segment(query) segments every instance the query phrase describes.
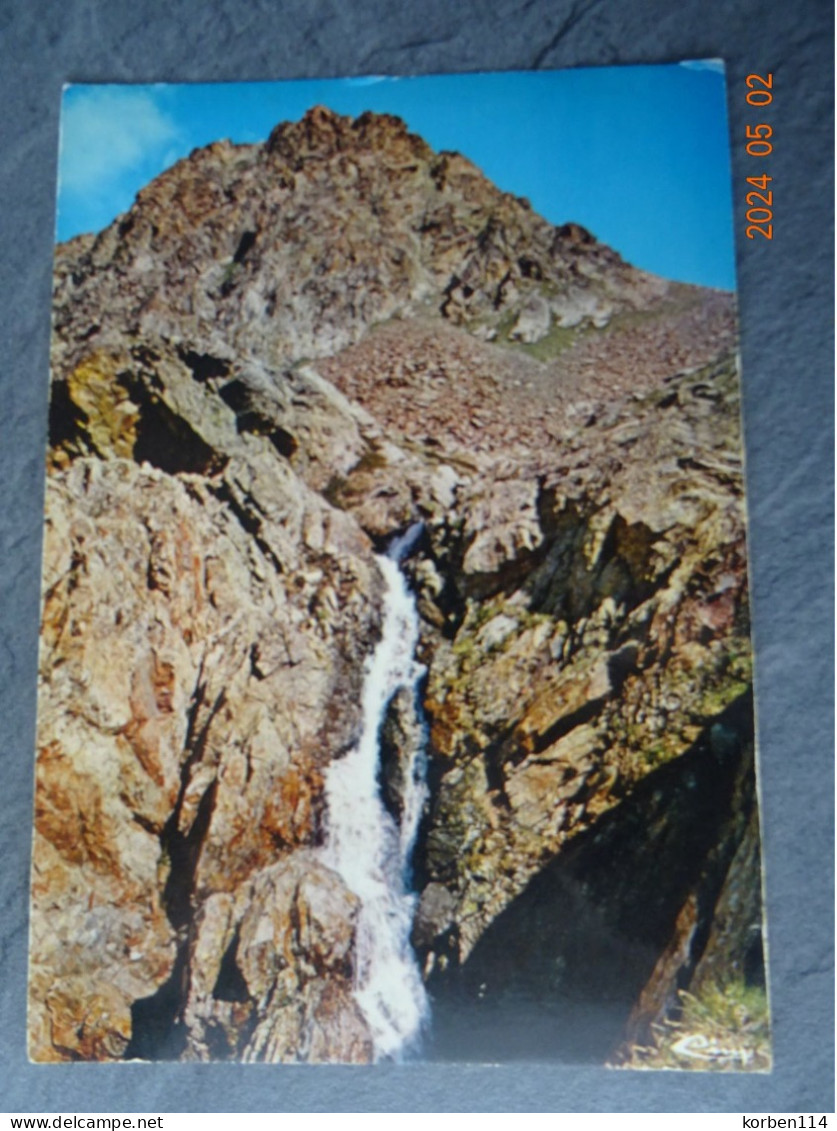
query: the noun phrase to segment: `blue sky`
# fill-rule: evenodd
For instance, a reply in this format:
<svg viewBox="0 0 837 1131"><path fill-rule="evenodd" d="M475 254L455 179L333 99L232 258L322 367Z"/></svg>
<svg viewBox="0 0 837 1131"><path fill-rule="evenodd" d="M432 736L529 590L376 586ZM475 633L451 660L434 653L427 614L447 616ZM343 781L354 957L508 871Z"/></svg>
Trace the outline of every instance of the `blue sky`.
<svg viewBox="0 0 837 1131"><path fill-rule="evenodd" d="M708 60L667 65L399 78L380 77L242 84L72 85L65 89L62 110L57 239L100 229L130 206L138 190L158 173L195 148L226 136L236 142L262 141L280 120L296 120L318 102L353 117L368 109L398 114L435 149L455 149L466 155L502 189L529 198L534 208L553 223L579 222L632 263L663 276L731 290L735 286L730 167L724 74L720 61Z"/></svg>

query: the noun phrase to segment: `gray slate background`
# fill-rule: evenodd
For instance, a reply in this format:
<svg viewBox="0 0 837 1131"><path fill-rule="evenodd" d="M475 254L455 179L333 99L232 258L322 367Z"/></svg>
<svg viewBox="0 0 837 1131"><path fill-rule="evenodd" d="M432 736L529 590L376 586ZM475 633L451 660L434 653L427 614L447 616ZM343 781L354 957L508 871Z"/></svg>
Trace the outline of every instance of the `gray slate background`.
<svg viewBox="0 0 837 1131"><path fill-rule="evenodd" d="M831 5L825 0L632 0L425 0L423 5L374 0L0 0L0 387L0 454L4 491L0 515L0 718L4 720L3 807L0 822L0 1108L9 1112L324 1111L644 1111L833 1112L833 507L833 208L833 41ZM43 461L46 428L49 304L59 101L63 81L206 81L644 63L719 56L727 60L735 190L759 726L775 1059L771 1076L635 1073L550 1066L498 1067L415 1065L360 1068L218 1065L28 1065L25 1053L25 988ZM774 240L744 240L744 180L751 171L743 147L745 75L751 71L774 73Z"/></svg>

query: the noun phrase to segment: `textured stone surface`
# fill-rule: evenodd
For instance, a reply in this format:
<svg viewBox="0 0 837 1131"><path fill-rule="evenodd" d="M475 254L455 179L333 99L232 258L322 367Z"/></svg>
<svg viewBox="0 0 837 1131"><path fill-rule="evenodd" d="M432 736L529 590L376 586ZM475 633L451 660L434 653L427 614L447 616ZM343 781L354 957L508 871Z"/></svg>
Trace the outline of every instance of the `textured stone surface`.
<svg viewBox="0 0 837 1131"><path fill-rule="evenodd" d="M4 477L15 500L3 518L4 616L8 629L0 656L4 706L14 756L8 769L4 850L3 1053L11 1109L73 1105L146 1109L152 1096L162 1107L319 1108L350 1103L378 1108L457 1103L461 1100L519 1110L551 1102L569 1109L764 1109L830 1107L831 1060L825 1035L832 1031L828 972L832 935L826 924L832 885L812 883L830 854L829 799L815 751L830 749L829 677L820 657L828 652L829 603L820 587L830 555L827 454L831 446L823 421L830 419L829 348L821 333L821 306L830 276L828 241L821 241L831 195L827 147L807 144L816 129L826 138L830 103L825 12L734 5L688 6L675 14L654 3L620 9L600 5L577 16L554 6L480 13L440 6L427 11L371 6L324 22L310 10L215 3L195 31L190 5L177 5L161 20L139 20L136 6L115 4L98 11L48 4L9 13L3 43L10 65L3 69L7 137L3 162L5 247L2 335L15 362L4 370ZM710 1103L702 1079L519 1068L499 1082L496 1071L457 1071L455 1087L443 1069L403 1069L399 1076L350 1081L337 1070L317 1076L284 1073L281 1098L265 1078L247 1080L221 1068L209 1079L178 1066L139 1067L125 1079L97 1074L95 1083L26 1066L23 1050L27 872L39 540L40 452L43 432L45 353L58 86L69 74L94 79L236 78L343 72L349 67L388 70L652 61L707 52L726 56L733 85L751 68L754 56L780 62L784 89L806 94L776 102L774 119L787 141L774 160L798 205L784 215L784 240L765 247L744 245L738 262L743 314L754 579L760 655L761 714L773 969L781 1055L771 1078L715 1079ZM742 134L746 110L731 92L733 139ZM733 147L734 170L743 177L748 159Z"/></svg>
<svg viewBox="0 0 837 1131"><path fill-rule="evenodd" d="M662 390L614 415L607 427L586 429L572 442L559 478L543 482L537 511L518 502L518 523L534 525L536 534L507 540L508 559L494 561L491 597L473 599L469 561L475 542L507 527L503 511L468 509L461 580L465 606L451 643L439 647L430 666L427 704L434 755L443 762L426 844L428 879L444 882L459 900L459 962L466 960L484 929L565 843L631 795L635 787L707 735L715 717L748 688L751 668L734 366L726 363L668 381ZM480 535L468 530L483 515L494 516ZM446 933L442 943L447 964L452 941ZM519 557L527 564L523 574L514 564Z"/></svg>
<svg viewBox="0 0 837 1131"><path fill-rule="evenodd" d="M356 735L359 719L359 675L365 650L376 629L372 562L338 549L320 512L314 552L304 538L280 545L287 574L279 574L236 519L195 476L180 480L131 461L79 459L50 479L47 504L36 830L34 854L32 961L32 1054L38 1059L167 1055L131 1016L132 1004L152 997L174 977L192 982L183 1024L193 1055L250 1054L244 1033L253 1032L254 1051L288 1055L287 1043L260 1033L258 1009L275 994L276 970L253 959L255 937L288 958L278 966L300 986L293 950L314 962L301 984L336 966L334 993L347 997L352 969L345 956L352 936L352 899L314 858L309 873L294 858L295 882L271 880L284 857L322 836L322 768ZM237 937L247 1010L219 1012L211 995L233 936ZM293 495L280 482L271 484L274 505L319 507L298 483ZM287 934L294 901L307 911L297 913L297 938ZM86 1019L80 1034L72 1036L71 1017ZM285 926L261 919L271 906ZM316 600L329 606L328 618L316 616ZM354 1019L355 1040L363 1044L363 1027ZM211 1023L218 1034L213 1044L203 1032ZM91 991L107 1004L90 1006Z"/></svg>

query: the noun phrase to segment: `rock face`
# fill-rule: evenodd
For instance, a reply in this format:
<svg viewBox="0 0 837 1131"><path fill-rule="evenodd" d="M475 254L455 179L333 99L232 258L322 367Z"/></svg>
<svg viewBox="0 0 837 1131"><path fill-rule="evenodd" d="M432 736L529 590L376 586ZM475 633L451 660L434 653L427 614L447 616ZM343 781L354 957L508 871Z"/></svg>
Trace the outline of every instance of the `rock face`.
<svg viewBox="0 0 837 1131"><path fill-rule="evenodd" d="M380 634L381 581L373 552L416 521L424 528L406 564L422 621L423 702L397 695L382 726L382 797L396 820L402 811L404 767L426 742L429 794L413 862L419 896L412 940L433 997L435 1049L443 1056L460 1010L489 1010L522 988L553 1018L538 1055L565 1055L573 1039L567 1001L607 1002L610 1017L586 1055L631 1064L681 1012L683 994L763 985L758 822L754 791L751 668L734 317L731 296L657 279L632 268L576 224L554 228L456 154L435 154L397 119L368 113L353 122L316 107L300 123L279 125L264 146L210 145L157 178L108 230L63 244L56 258L30 977L30 1052L35 1060L152 1058L370 1061L373 1036L354 995L358 898L324 862L324 769L357 741L364 665Z"/></svg>

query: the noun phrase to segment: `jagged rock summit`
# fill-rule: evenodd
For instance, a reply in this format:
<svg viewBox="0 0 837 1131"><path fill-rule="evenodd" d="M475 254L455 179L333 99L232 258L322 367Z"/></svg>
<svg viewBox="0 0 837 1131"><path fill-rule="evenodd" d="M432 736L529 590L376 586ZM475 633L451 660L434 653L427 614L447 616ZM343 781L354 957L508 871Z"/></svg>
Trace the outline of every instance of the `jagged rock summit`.
<svg viewBox="0 0 837 1131"><path fill-rule="evenodd" d="M398 820L406 767L426 734L429 794L413 859L418 902L412 941L434 1001L429 1050L443 1056L460 1011L498 1009L521 992L550 1010L527 1054L564 1057L573 1040L572 1003L580 993L608 1016L589 1059L636 1062L681 1015L680 990L724 994L763 978L735 323L732 296L655 278L630 266L575 223L552 226L457 153L436 154L396 117L367 113L352 121L319 106L260 145L212 144L161 174L105 232L73 239L56 251L32 928L30 1052L36 1060L149 1058L362 1061L375 1057L373 1034L356 997L358 897L325 861L325 773L358 739L364 666L380 634L382 586L374 551L415 522L424 528L406 565L421 617L420 661L428 667L420 703L397 694L382 725L382 795ZM753 1036L729 1038L721 1067L747 1067L764 1054Z"/></svg>

